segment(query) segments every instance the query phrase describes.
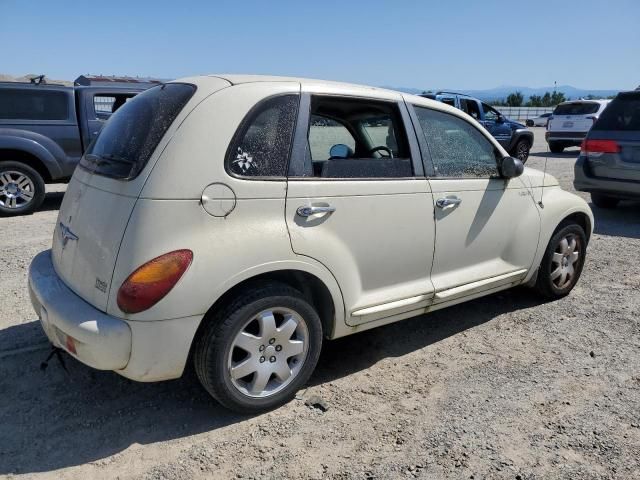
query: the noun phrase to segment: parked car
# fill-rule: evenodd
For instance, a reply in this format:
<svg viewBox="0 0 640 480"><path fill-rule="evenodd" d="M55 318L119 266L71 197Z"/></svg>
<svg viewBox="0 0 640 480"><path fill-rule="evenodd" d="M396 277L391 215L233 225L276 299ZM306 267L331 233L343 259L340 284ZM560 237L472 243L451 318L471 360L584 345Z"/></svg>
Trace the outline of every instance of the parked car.
<svg viewBox="0 0 640 480"><path fill-rule="evenodd" d="M568 295L580 276L593 223L592 211L582 199L561 189L553 176L523 167L483 128L460 110L428 99L375 88L291 78L238 75L194 77L171 82L138 95L115 113L85 154L68 185L55 228L52 248L35 256L29 270L29 287L33 306L50 341L85 364L143 382L179 378L190 358L205 389L226 407L249 413L271 408L290 400L315 369L323 339L333 339L435 310L518 285L531 285L550 299Z"/></svg>
<svg viewBox="0 0 640 480"><path fill-rule="evenodd" d="M583 141L580 155L576 163L574 185L577 190L591 193L591 199L596 206L603 208L613 208L623 199L640 199L640 90L619 93L602 113Z"/></svg>
<svg viewBox="0 0 640 480"><path fill-rule="evenodd" d="M422 94L423 97L433 99L460 109L471 116L486 128L511 155L519 159L524 163L528 158L530 149L533 143L533 133L523 125L507 118L494 108L478 99L459 93L442 91L435 94Z"/></svg>
<svg viewBox="0 0 640 480"><path fill-rule="evenodd" d="M45 195L45 183L58 183L68 181L86 148L97 135L103 124L117 108L141 91L149 87L145 84L134 84L125 87L107 86L69 87L56 84L0 82L0 215L19 215L31 213L41 205Z"/></svg>
<svg viewBox="0 0 640 480"><path fill-rule="evenodd" d="M552 114L553 113L544 113L532 119L527 119L525 123L526 123L527 126L541 126L546 127Z"/></svg>
<svg viewBox="0 0 640 480"><path fill-rule="evenodd" d="M572 146L580 146L587 133L596 121L609 102L609 100L576 100L561 103L555 108L547 126L547 131L545 137L551 152L556 153L562 153L565 148Z"/></svg>

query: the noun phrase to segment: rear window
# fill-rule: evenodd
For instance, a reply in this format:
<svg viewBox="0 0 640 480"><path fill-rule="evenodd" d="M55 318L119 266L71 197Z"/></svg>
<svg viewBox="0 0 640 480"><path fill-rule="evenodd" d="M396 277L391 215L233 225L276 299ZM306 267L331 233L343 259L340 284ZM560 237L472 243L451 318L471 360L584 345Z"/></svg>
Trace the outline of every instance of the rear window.
<svg viewBox="0 0 640 480"><path fill-rule="evenodd" d="M138 175L146 164L163 136L195 91L195 86L187 84L169 83L149 89L128 101L113 114L88 149L81 161L80 166L96 174L119 179L131 179Z"/></svg>
<svg viewBox="0 0 640 480"><path fill-rule="evenodd" d="M21 120L66 120L69 116L69 98L67 93L63 91L44 90L26 89L4 88L0 90L0 119Z"/></svg>
<svg viewBox="0 0 640 480"><path fill-rule="evenodd" d="M632 92L620 94L608 105L592 128L592 130L611 130L634 131L640 131L640 92Z"/></svg>
<svg viewBox="0 0 640 480"><path fill-rule="evenodd" d="M600 104L592 102L573 102L558 105L553 113L554 116L558 115L585 115L597 113L599 109Z"/></svg>

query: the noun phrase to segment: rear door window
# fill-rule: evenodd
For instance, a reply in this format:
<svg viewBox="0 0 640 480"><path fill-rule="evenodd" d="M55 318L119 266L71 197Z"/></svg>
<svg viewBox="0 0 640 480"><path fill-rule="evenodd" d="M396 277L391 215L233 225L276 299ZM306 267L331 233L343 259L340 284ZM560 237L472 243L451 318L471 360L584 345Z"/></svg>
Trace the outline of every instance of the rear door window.
<svg viewBox="0 0 640 480"><path fill-rule="evenodd" d="M607 107L603 112L592 128L592 130L609 130L632 131L640 131L640 92L632 92L628 93L619 94Z"/></svg>
<svg viewBox="0 0 640 480"><path fill-rule="evenodd" d="M0 90L0 119L14 120L67 120L69 116L69 95L63 91L28 89L4 88Z"/></svg>
<svg viewBox="0 0 640 480"><path fill-rule="evenodd" d="M593 102L573 102L569 103L561 104L556 107L553 113L554 116L558 116L563 115L563 116L572 115L585 115L597 113L599 109L600 104Z"/></svg>
<svg viewBox="0 0 640 480"><path fill-rule="evenodd" d="M94 112L97 119L107 119L129 100L135 96L135 94L113 94L110 93L106 94L95 94L93 98Z"/></svg>
<svg viewBox="0 0 640 480"><path fill-rule="evenodd" d="M168 83L148 90L138 95L117 109L88 148L80 163L83 168L97 174L118 179L131 179L138 175L146 164L163 136L195 91L195 86L181 83Z"/></svg>

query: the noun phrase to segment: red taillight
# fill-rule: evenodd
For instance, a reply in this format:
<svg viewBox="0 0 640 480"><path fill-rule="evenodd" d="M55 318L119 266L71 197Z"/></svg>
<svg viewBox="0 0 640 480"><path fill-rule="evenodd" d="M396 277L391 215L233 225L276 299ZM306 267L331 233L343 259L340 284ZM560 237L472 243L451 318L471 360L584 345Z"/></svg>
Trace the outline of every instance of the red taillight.
<svg viewBox="0 0 640 480"><path fill-rule="evenodd" d="M581 148L581 153L620 153L620 147L616 141L612 140L594 140L586 139L582 141Z"/></svg>
<svg viewBox="0 0 640 480"><path fill-rule="evenodd" d="M117 295L117 305L124 313L136 313L146 310L162 299L175 285L190 265L194 254L189 250L177 250L152 259L134 271L121 286Z"/></svg>

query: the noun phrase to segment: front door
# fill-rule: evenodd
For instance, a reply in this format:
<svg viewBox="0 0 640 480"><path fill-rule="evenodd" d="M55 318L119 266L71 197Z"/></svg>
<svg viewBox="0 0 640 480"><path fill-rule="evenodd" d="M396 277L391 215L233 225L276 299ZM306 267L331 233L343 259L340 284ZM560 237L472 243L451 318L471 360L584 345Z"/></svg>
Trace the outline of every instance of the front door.
<svg viewBox="0 0 640 480"><path fill-rule="evenodd" d="M482 103L482 118L481 123L489 132L504 148L508 149L511 139L513 133L508 123L506 123L500 113L487 104Z"/></svg>
<svg viewBox="0 0 640 480"><path fill-rule="evenodd" d="M431 278L436 292L434 303L444 302L521 281L531 267L537 247L540 223L539 214L530 190L521 177L509 180L500 178L497 166L497 149L486 135L462 117L422 107L415 107L415 117L423 133L436 174L429 179L434 198L436 229L435 251Z"/></svg>
<svg viewBox="0 0 640 480"><path fill-rule="evenodd" d="M348 324L356 325L385 318L392 319L422 313L433 297L433 287L429 278L432 262L434 243L433 202L429 186L423 172L416 139L407 135L408 114L400 96L379 100L322 95L321 91L311 91L303 99L296 142L305 144L300 149L294 146L286 203L286 218L293 249L298 254L312 257L327 267L335 277L342 291Z"/></svg>

